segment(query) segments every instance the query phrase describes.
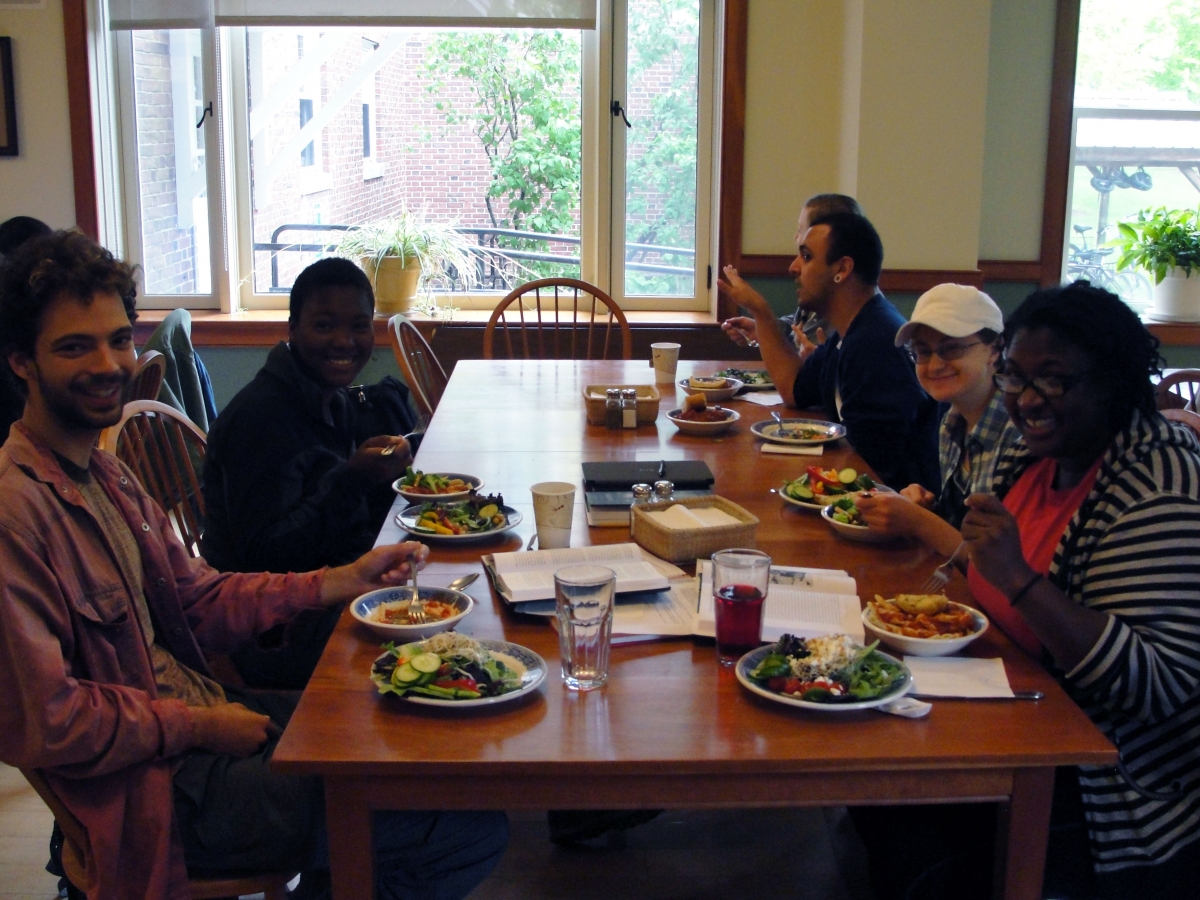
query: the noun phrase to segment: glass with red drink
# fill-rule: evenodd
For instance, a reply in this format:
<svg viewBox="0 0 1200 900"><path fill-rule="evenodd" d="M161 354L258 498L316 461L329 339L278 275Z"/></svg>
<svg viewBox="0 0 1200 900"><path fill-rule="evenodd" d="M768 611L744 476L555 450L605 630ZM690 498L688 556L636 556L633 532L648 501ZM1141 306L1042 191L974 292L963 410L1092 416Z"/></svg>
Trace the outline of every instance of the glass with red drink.
<svg viewBox="0 0 1200 900"><path fill-rule="evenodd" d="M713 553L712 560L717 652L720 664L727 666L734 665L741 656L760 645L763 616L763 605L767 595L771 558L762 552L748 549L728 549Z"/></svg>

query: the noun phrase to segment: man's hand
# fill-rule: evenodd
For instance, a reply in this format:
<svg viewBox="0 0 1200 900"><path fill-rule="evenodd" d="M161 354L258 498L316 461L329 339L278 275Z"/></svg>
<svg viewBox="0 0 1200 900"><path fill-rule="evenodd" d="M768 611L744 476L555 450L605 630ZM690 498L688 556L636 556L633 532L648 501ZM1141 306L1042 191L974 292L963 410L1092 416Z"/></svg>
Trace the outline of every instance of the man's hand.
<svg viewBox="0 0 1200 900"><path fill-rule="evenodd" d="M902 489L899 493L904 497L923 508L932 510L937 497L922 485L914 483Z"/></svg>
<svg viewBox="0 0 1200 900"><path fill-rule="evenodd" d="M812 342L804 332L802 327L794 325L792 329L796 346L798 350L802 361L806 360L819 346L825 343L826 337L824 330L818 327L816 334L817 339L816 343Z"/></svg>
<svg viewBox="0 0 1200 900"><path fill-rule="evenodd" d="M213 707L188 707L194 723L193 747L219 754L244 757L256 752L270 739L279 736L281 730L266 716L255 713L237 702Z"/></svg>
<svg viewBox="0 0 1200 900"><path fill-rule="evenodd" d="M400 543L374 548L352 563L344 566L328 569L322 582L321 602L328 607L353 599L369 591L406 583L411 577L413 568L423 569L428 559L429 548L419 542L407 541Z"/></svg>
<svg viewBox="0 0 1200 900"><path fill-rule="evenodd" d="M718 289L756 317L761 314L773 315L768 301L739 276L737 270L730 265L723 268L724 278L718 277Z"/></svg>
<svg viewBox="0 0 1200 900"><path fill-rule="evenodd" d="M991 494L977 493L969 496L965 502L969 510L964 519L961 531L963 538L967 543L971 565L991 584L1009 598L1031 579L1035 573L1024 558L1016 521L1000 500Z"/></svg>
<svg viewBox="0 0 1200 900"><path fill-rule="evenodd" d="M381 435L369 439L363 442L347 462L351 468L365 475L376 484L389 484L405 474L406 469L412 460L411 448L404 437Z"/></svg>
<svg viewBox="0 0 1200 900"><path fill-rule="evenodd" d="M743 346L757 346L757 327L754 319L743 316L738 316L726 320L721 323L721 328L736 345Z"/></svg>

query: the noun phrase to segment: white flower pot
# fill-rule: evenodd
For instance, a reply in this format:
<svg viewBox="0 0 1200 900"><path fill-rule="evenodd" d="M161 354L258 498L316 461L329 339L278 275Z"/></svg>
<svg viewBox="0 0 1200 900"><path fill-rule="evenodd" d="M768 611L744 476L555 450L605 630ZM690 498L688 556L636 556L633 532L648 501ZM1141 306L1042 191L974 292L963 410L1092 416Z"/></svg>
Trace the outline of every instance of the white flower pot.
<svg viewBox="0 0 1200 900"><path fill-rule="evenodd" d="M1169 322L1200 322L1200 271L1194 271L1189 278L1181 268L1174 268L1162 281L1154 287L1154 302L1149 314L1152 318Z"/></svg>

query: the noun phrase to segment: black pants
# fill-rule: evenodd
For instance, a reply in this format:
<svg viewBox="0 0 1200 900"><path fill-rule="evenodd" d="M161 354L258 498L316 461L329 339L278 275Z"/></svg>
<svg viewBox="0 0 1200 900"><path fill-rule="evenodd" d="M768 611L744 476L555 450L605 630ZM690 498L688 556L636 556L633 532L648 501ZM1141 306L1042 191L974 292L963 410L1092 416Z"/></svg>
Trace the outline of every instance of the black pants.
<svg viewBox="0 0 1200 900"><path fill-rule="evenodd" d="M341 615L342 606L330 609L301 611L287 626L288 644L267 650L253 643L234 652L230 657L247 687L272 690L304 690Z"/></svg>
<svg viewBox="0 0 1200 900"><path fill-rule="evenodd" d="M245 759L196 751L187 754L174 778L176 819L182 836L189 873L198 876L250 871L314 871L329 867L324 820L324 794L321 778L279 775L268 768L273 741L263 750ZM496 866L507 844L508 822L503 812L375 812L373 844L377 896L385 899L457 900L471 891ZM282 727L292 715L298 695L227 692L230 699L269 716Z"/></svg>

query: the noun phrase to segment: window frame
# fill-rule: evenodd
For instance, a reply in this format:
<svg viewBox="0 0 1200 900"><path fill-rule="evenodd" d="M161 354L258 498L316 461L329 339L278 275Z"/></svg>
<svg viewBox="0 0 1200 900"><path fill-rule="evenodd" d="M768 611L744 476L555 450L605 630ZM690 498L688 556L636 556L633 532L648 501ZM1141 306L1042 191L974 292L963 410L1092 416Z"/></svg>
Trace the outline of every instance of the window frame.
<svg viewBox="0 0 1200 900"><path fill-rule="evenodd" d="M691 298L624 297L623 234L624 223L613 215L612 205L618 189L609 107L613 96L613 15L621 0L601 0L596 31L583 31L581 219L581 277L609 291L628 310L712 312L716 307L715 269L717 247L720 141L717 112L721 109L720 77L724 5L744 5L747 0L702 0L697 133L697 216L694 294ZM214 120L206 121L206 148L220 145L221 153L206 152L212 280L212 294L140 295L139 306L150 309L188 308L192 309L261 310L286 308L286 294L254 293L248 129L245 113L246 90L244 29L215 27L200 30L204 53L205 95L223 100L214 104ZM131 51L120 50L130 32L92 33L93 44L109 43L117 48L110 76L120 142L117 191L100 194L105 219L119 223L124 257L140 263L142 247L137 171L129 163L136 160L136 134L133 123ZM458 308L493 308L502 294L450 295ZM320 139L314 141L315 166L322 167ZM100 14L103 0L82 0ZM102 107L104 98L93 91L92 105ZM65 7L81 0L64 0ZM367 84L378 86L376 75ZM107 21L102 15L90 21Z"/></svg>

